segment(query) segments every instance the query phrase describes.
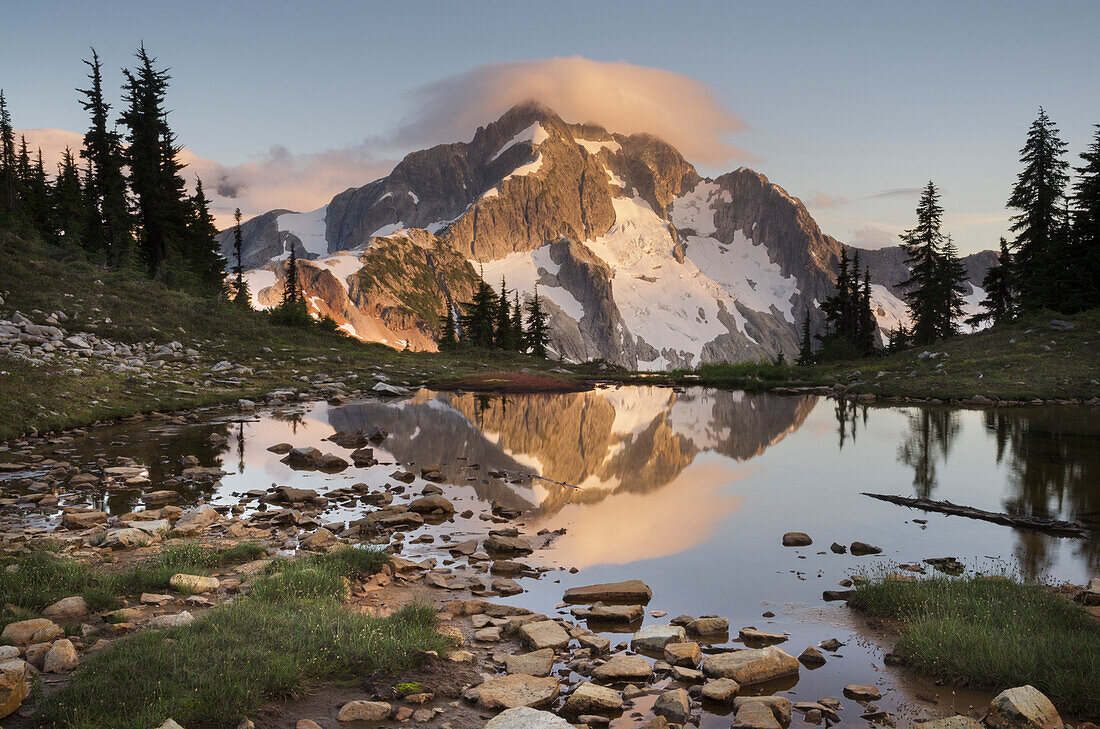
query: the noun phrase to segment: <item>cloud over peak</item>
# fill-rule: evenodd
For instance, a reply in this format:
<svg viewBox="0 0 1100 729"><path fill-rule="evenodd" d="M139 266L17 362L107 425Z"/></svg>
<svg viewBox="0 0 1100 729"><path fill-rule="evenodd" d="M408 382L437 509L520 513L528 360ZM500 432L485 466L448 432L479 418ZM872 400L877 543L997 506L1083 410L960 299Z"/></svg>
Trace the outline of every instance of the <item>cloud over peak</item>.
<svg viewBox="0 0 1100 729"><path fill-rule="evenodd" d="M723 106L708 86L697 80L675 72L623 62L603 62L575 56L525 61L486 64L420 87L411 93L412 109L393 138L396 143L416 146L470 139L477 128L493 120L515 105L534 98L571 123L596 123L611 131L626 134L645 132L656 135L678 149L688 160L713 165L756 159L751 154L727 142L727 136L747 129L738 115Z"/></svg>

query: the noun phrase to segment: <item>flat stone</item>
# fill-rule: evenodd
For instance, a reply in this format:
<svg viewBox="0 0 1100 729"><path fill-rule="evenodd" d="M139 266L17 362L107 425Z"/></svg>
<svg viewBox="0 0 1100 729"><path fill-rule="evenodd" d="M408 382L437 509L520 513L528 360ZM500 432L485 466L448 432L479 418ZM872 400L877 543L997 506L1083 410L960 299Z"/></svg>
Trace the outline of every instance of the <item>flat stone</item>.
<svg viewBox="0 0 1100 729"><path fill-rule="evenodd" d="M882 548L861 542L857 541L851 543L849 549L850 553L854 556L861 556L880 553L882 552Z"/></svg>
<svg viewBox="0 0 1100 729"><path fill-rule="evenodd" d="M320 527L300 541L301 548L308 551L323 552L338 542L337 536L324 527Z"/></svg>
<svg viewBox="0 0 1100 729"><path fill-rule="evenodd" d="M163 629L181 627L192 624L195 620L194 616L188 611L183 611L179 613L162 615L149 620L148 627L154 629Z"/></svg>
<svg viewBox="0 0 1100 729"><path fill-rule="evenodd" d="M571 716L578 716L584 714L604 714L617 712L622 709L622 697L619 692L590 682L579 684L571 695L565 701L562 708L562 713Z"/></svg>
<svg viewBox="0 0 1100 729"><path fill-rule="evenodd" d="M714 678L706 681L702 688L702 695L704 699L717 703L724 704L732 704L740 690L740 685L734 680L727 678Z"/></svg>
<svg viewBox="0 0 1100 729"><path fill-rule="evenodd" d="M525 674L538 677L545 677L550 675L553 667L555 654L551 647L523 654L511 655L506 658L506 671L510 674Z"/></svg>
<svg viewBox="0 0 1100 729"><path fill-rule="evenodd" d="M70 529L86 529L107 521L108 515L101 511L90 510L88 511L68 511L63 514L62 519L62 527Z"/></svg>
<svg viewBox="0 0 1100 729"><path fill-rule="evenodd" d="M768 708L772 713L775 719L784 727L790 724L792 705L790 700L784 697L774 696L745 696L737 697L734 701L734 706L735 712L740 711L743 706L751 703L760 704Z"/></svg>
<svg viewBox="0 0 1100 729"><path fill-rule="evenodd" d="M382 721L388 719L393 711L392 705L386 702L359 700L355 700L342 705L337 716L337 721L343 722L358 721Z"/></svg>
<svg viewBox="0 0 1100 729"><path fill-rule="evenodd" d="M876 687L871 685L861 685L851 684L845 686L843 690L844 695L848 698L859 702L874 701L881 699L882 695L880 690Z"/></svg>
<svg viewBox="0 0 1100 729"><path fill-rule="evenodd" d="M627 624L637 622L644 618L644 608L640 605L597 605L590 609L587 615L588 620L612 623Z"/></svg>
<svg viewBox="0 0 1100 729"><path fill-rule="evenodd" d="M431 514L435 513L447 515L455 513L455 508L451 501L439 495L430 495L416 499L409 504L409 509L415 512L425 514Z"/></svg>
<svg viewBox="0 0 1100 729"><path fill-rule="evenodd" d="M728 633L729 629L729 622L727 618L723 617L700 617L687 622L686 627L688 632L700 635L712 635L724 633Z"/></svg>
<svg viewBox="0 0 1100 729"><path fill-rule="evenodd" d="M516 707L503 711L484 725L484 729L572 729L572 725L568 721L549 712L528 707Z"/></svg>
<svg viewBox="0 0 1100 729"><path fill-rule="evenodd" d="M560 624L551 619L523 624L519 630L522 640L533 650L539 650L547 648L558 649L566 647L570 641L570 636Z"/></svg>
<svg viewBox="0 0 1100 729"><path fill-rule="evenodd" d="M796 659L775 646L770 646L766 648L735 651L717 654L708 657L704 660L702 669L707 676L714 677L731 678L743 686L759 683L798 674L799 664Z"/></svg>
<svg viewBox="0 0 1100 729"><path fill-rule="evenodd" d="M565 591L563 600L568 603L576 603L589 604L597 602L647 605L652 596L652 591L646 584L639 580L630 580L614 583L604 583L570 588Z"/></svg>
<svg viewBox="0 0 1100 729"><path fill-rule="evenodd" d="M782 729L782 726L768 707L759 702L751 702L743 705L737 710L734 721L731 725L731 729Z"/></svg>
<svg viewBox="0 0 1100 729"><path fill-rule="evenodd" d="M64 630L52 621L44 618L36 618L27 620L14 622L7 625L0 634L0 639L18 645L48 642L64 636Z"/></svg>
<svg viewBox="0 0 1100 729"><path fill-rule="evenodd" d="M702 659L702 654L700 645L695 642L688 641L686 642L675 642L666 644L663 649L665 661L674 666L679 666L691 668L695 668Z"/></svg>
<svg viewBox="0 0 1100 729"><path fill-rule="evenodd" d="M529 542L522 538L518 537L509 537L493 534L483 541L483 545L487 551L493 554L530 554L533 550Z"/></svg>
<svg viewBox="0 0 1100 729"><path fill-rule="evenodd" d="M634 634L631 640L631 650L663 651L664 646L669 643L681 643L686 641L686 633L683 627L670 625L650 625L642 628Z"/></svg>
<svg viewBox="0 0 1100 729"><path fill-rule="evenodd" d="M644 656L636 655L615 655L594 670L592 676L595 680L611 683L621 683L632 682L647 683L653 680L654 673L651 664Z"/></svg>
<svg viewBox="0 0 1100 729"><path fill-rule="evenodd" d="M1030 685L1026 685L1005 690L997 695L990 704L990 708L985 720L986 724L993 729L1063 729L1063 721L1052 703L1042 692Z"/></svg>
<svg viewBox="0 0 1100 729"><path fill-rule="evenodd" d="M674 681L691 684L700 684L705 681L705 677L703 673L697 669L680 666L672 666L671 675Z"/></svg>
<svg viewBox="0 0 1100 729"><path fill-rule="evenodd" d="M489 709L506 709L522 706L537 708L551 705L559 694L559 679L555 677L539 677L523 674L511 674L486 681L476 688L479 706Z"/></svg>
<svg viewBox="0 0 1100 729"><path fill-rule="evenodd" d="M750 627L739 630L739 637L747 643L753 643L763 645L772 645L782 643L788 640L787 636L780 634L764 632Z"/></svg>
<svg viewBox="0 0 1100 729"><path fill-rule="evenodd" d="M686 724L691 715L691 703L689 695L685 689L680 688L662 693L658 698L653 707L654 713L667 718L669 722L679 724Z"/></svg>

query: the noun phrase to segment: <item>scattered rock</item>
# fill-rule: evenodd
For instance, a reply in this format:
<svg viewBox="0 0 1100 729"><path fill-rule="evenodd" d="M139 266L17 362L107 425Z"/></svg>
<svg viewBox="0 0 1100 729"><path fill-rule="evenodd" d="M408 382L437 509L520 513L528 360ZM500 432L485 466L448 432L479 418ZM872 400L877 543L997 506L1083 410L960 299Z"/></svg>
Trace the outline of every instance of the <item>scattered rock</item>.
<svg viewBox="0 0 1100 729"><path fill-rule="evenodd" d="M786 547L799 547L812 545L812 540L806 533L800 532L787 532L782 538L782 545Z"/></svg>
<svg viewBox="0 0 1100 729"><path fill-rule="evenodd" d="M669 722L679 724L686 724L691 715L691 704L689 695L685 689L680 688L662 693L654 704L653 710L655 714L665 717Z"/></svg>
<svg viewBox="0 0 1100 729"><path fill-rule="evenodd" d="M341 707L337 716L337 721L343 722L358 721L382 721L388 719L392 713L393 707L387 702L356 700L346 703Z"/></svg>
<svg viewBox="0 0 1100 729"><path fill-rule="evenodd" d="M861 556L882 553L882 548L861 542L856 541L851 543L850 548L849 546L850 552L853 556Z"/></svg>
<svg viewBox="0 0 1100 729"><path fill-rule="evenodd" d="M820 651L812 646L808 646L799 656L798 659L803 665L810 666L819 666L826 664L826 659Z"/></svg>
<svg viewBox="0 0 1100 729"><path fill-rule="evenodd" d="M634 634L631 640L631 649L636 651L643 650L661 652L666 644L686 642L686 632L683 627L670 625L650 625L642 628Z"/></svg>
<svg viewBox="0 0 1100 729"><path fill-rule="evenodd" d="M48 618L55 619L60 619L71 618L83 615L88 612L88 607L83 597L79 596L70 596L57 601L43 610L43 615Z"/></svg>
<svg viewBox="0 0 1100 729"><path fill-rule="evenodd" d="M787 636L780 634L763 632L751 627L747 627L739 630L739 637L747 643L762 645L770 645L782 643L787 641Z"/></svg>
<svg viewBox="0 0 1100 729"><path fill-rule="evenodd" d="M522 625L519 630L522 640L533 650L539 650L547 648L558 649L566 647L570 640L570 636L560 624L552 620L543 620Z"/></svg>
<svg viewBox="0 0 1100 729"><path fill-rule="evenodd" d="M69 673L79 665L79 656L72 642L66 638L54 642L46 656L43 667L43 672L59 674Z"/></svg>
<svg viewBox="0 0 1100 729"><path fill-rule="evenodd" d="M620 693L611 689L592 683L587 682L578 685L571 695L566 699L562 708L562 713L568 716L577 716L585 714L606 714L620 711L622 707L622 698Z"/></svg>
<svg viewBox="0 0 1100 729"><path fill-rule="evenodd" d="M17 645L48 642L58 638L64 637L64 630L52 621L44 618L37 618L7 624L0 635L0 639Z"/></svg>
<svg viewBox="0 0 1100 729"><path fill-rule="evenodd" d="M732 704L740 690L739 684L734 680L727 678L717 678L706 681L702 688L702 695L704 699L722 704Z"/></svg>
<svg viewBox="0 0 1100 729"><path fill-rule="evenodd" d="M1054 706L1044 694L1029 684L1005 690L995 697L991 703L985 722L991 729L1063 729L1063 721Z"/></svg>
<svg viewBox="0 0 1100 729"><path fill-rule="evenodd" d="M216 592L220 586L220 582L217 578L205 576L177 573L170 578L169 582L169 586L181 592L189 594L199 594Z"/></svg>
<svg viewBox="0 0 1100 729"><path fill-rule="evenodd" d="M572 729L572 725L568 721L549 712L527 707L515 707L506 710L499 714L484 725L484 729Z"/></svg>
<svg viewBox="0 0 1100 729"><path fill-rule="evenodd" d="M639 580L629 580L615 583L606 583L575 587L567 589L564 594L563 601L569 603L585 603L589 604L598 602L647 605L652 596L652 591L646 584Z"/></svg>
<svg viewBox="0 0 1100 729"><path fill-rule="evenodd" d="M17 658L0 662L0 718L4 718L18 709L29 694L28 682L31 676L31 667L24 661Z"/></svg>
<svg viewBox="0 0 1100 729"><path fill-rule="evenodd" d="M702 659L702 654L700 645L695 642L678 642L676 643L669 643L664 646L664 658L670 665L691 668L695 668Z"/></svg>
<svg viewBox="0 0 1100 729"><path fill-rule="evenodd" d="M712 635L728 633L729 629L729 622L727 618L721 617L700 617L687 622L686 627L688 632L700 635Z"/></svg>
<svg viewBox="0 0 1100 729"><path fill-rule="evenodd" d="M184 513L173 527L177 533L187 536L196 535L219 518L218 513L209 504L203 504Z"/></svg>
<svg viewBox="0 0 1100 729"><path fill-rule="evenodd" d="M636 655L615 655L595 669L592 676L595 680L610 683L623 683L632 682L647 683L653 680L654 673L651 664L644 656Z"/></svg>
<svg viewBox="0 0 1100 729"><path fill-rule="evenodd" d="M507 674L525 674L538 677L550 676L554 662L554 651L550 647L523 654L506 656Z"/></svg>
<svg viewBox="0 0 1100 729"><path fill-rule="evenodd" d="M152 629L162 629L180 627L186 626L192 624L195 620L194 616L188 611L183 611L179 613L157 616L149 621L148 627Z"/></svg>
<svg viewBox="0 0 1100 729"><path fill-rule="evenodd" d="M539 677L523 674L511 674L486 681L476 688L479 706L489 709L507 709L522 706L537 708L551 705L559 694L559 679L555 677Z"/></svg>
<svg viewBox="0 0 1100 729"><path fill-rule="evenodd" d="M766 648L727 652L708 656L703 663L703 672L710 677L731 678L743 686L754 684L798 674L799 664L797 660L776 646L770 646Z"/></svg>
<svg viewBox="0 0 1100 729"><path fill-rule="evenodd" d="M844 695L848 698L859 702L874 701L881 699L882 695L880 691L877 687L870 685L861 685L851 684L845 686L843 690Z"/></svg>

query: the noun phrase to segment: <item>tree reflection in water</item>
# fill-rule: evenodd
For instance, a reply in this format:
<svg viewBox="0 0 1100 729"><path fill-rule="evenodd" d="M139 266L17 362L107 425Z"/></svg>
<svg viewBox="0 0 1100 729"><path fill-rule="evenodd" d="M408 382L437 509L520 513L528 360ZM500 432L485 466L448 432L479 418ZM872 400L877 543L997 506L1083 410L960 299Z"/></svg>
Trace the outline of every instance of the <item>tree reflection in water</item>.
<svg viewBox="0 0 1100 729"><path fill-rule="evenodd" d="M960 427L958 411L945 408L929 408L923 407L908 413L908 431L898 449L898 460L914 469L913 483L915 494L918 498L930 498L937 485L937 462L946 462Z"/></svg>

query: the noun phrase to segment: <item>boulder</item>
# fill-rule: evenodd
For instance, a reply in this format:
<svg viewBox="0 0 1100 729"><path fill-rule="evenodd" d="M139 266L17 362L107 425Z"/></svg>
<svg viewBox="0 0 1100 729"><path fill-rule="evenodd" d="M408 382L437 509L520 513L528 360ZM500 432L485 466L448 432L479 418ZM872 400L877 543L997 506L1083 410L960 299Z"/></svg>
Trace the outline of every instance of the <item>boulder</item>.
<svg viewBox="0 0 1100 729"><path fill-rule="evenodd" d="M766 648L743 650L716 654L706 658L703 663L703 671L707 676L714 677L730 678L742 685L750 685L798 674L799 664L797 660L776 646L770 646Z"/></svg>
<svg viewBox="0 0 1100 729"><path fill-rule="evenodd" d="M761 704L769 709L772 713L775 719L784 727L790 724L792 705L790 700L784 697L771 695L773 696L749 696L739 697L734 700L734 706L735 712L740 710L744 705L752 703Z"/></svg>
<svg viewBox="0 0 1100 729"><path fill-rule="evenodd" d="M587 682L578 685L571 695L567 698L562 707L562 713L568 716L578 716L584 714L605 714L621 711L623 702L621 694L617 691L592 683Z"/></svg>
<svg viewBox="0 0 1100 729"><path fill-rule="evenodd" d="M71 618L83 615L88 612L88 607L83 597L79 596L70 596L57 601L43 610L43 615L48 618L55 619L62 619Z"/></svg>
<svg viewBox="0 0 1100 729"><path fill-rule="evenodd" d="M524 674L539 677L545 677L550 675L554 662L554 651L550 647L523 654L506 656L506 671L510 674Z"/></svg>
<svg viewBox="0 0 1100 729"><path fill-rule="evenodd" d="M760 702L750 702L743 705L737 709L734 721L731 725L731 729L782 729L782 726L768 707Z"/></svg>
<svg viewBox="0 0 1100 729"><path fill-rule="evenodd" d="M563 600L568 603L576 603L589 604L598 602L645 605L649 602L652 596L652 591L646 584L639 580L630 580L614 583L606 583L575 587L567 589L564 594Z"/></svg>
<svg viewBox="0 0 1100 729"><path fill-rule="evenodd" d="M686 641L686 633L683 627L670 625L649 625L642 628L634 634L631 640L631 649L638 651L644 650L661 652L667 643L681 643Z"/></svg>
<svg viewBox="0 0 1100 729"><path fill-rule="evenodd" d="M991 703L985 722L991 729L1063 729L1063 722L1054 706L1046 696L1030 684L1005 690L997 695Z"/></svg>
<svg viewBox="0 0 1100 729"><path fill-rule="evenodd" d="M24 661L17 658L0 662L0 718L6 717L18 709L29 694L28 682L31 675L31 667Z"/></svg>
<svg viewBox="0 0 1100 729"><path fill-rule="evenodd" d="M195 620L194 616L188 611L183 611L179 613L162 615L150 620L146 627L153 629L163 629L187 626L193 623Z"/></svg>
<svg viewBox="0 0 1100 729"><path fill-rule="evenodd" d="M800 532L788 532L782 536L782 545L786 547L799 547L812 545L812 540L806 533Z"/></svg>
<svg viewBox="0 0 1100 729"><path fill-rule="evenodd" d="M321 458L322 454L318 449L311 447L299 447L290 449L282 461L293 467L314 467L316 462Z"/></svg>
<svg viewBox="0 0 1100 729"><path fill-rule="evenodd" d="M438 514L447 515L455 513L455 508L451 501L440 495L430 495L418 498L412 501L408 506L411 511L423 514Z"/></svg>
<svg viewBox="0 0 1100 729"><path fill-rule="evenodd" d="M527 707L516 707L503 711L484 725L484 729L572 729L572 725L568 721L549 712Z"/></svg>
<svg viewBox="0 0 1100 729"><path fill-rule="evenodd" d="M879 689L872 685L861 685L851 684L845 686L843 690L844 695L848 698L858 702L876 701L881 699L882 695Z"/></svg>
<svg viewBox="0 0 1100 729"><path fill-rule="evenodd" d="M298 503L309 502L317 500L319 496L316 490L310 489L304 489L287 486L280 486L276 488L275 494L280 500L292 503Z"/></svg>
<svg viewBox="0 0 1100 729"><path fill-rule="evenodd" d="M185 512L174 525L174 531L182 535L189 536L198 534L206 527L218 520L219 514L214 508L207 504L203 504Z"/></svg>
<svg viewBox="0 0 1100 729"><path fill-rule="evenodd" d="M808 646L799 656L798 659L803 665L810 666L819 666L826 664L826 659L820 651L812 646Z"/></svg>
<svg viewBox="0 0 1100 729"><path fill-rule="evenodd" d="M493 554L531 554L533 550L529 542L522 538L518 537L510 537L493 534L483 541L483 545L487 551Z"/></svg>
<svg viewBox="0 0 1100 729"><path fill-rule="evenodd" d="M131 549L148 545L157 542L159 538L141 529L133 527L129 527L109 531L101 544L102 547L117 550Z"/></svg>
<svg viewBox="0 0 1100 729"><path fill-rule="evenodd" d="M320 527L304 539L300 540L300 548L310 551L322 552L326 550L331 546L337 543L337 538L334 534L324 527Z"/></svg>
<svg viewBox="0 0 1100 729"><path fill-rule="evenodd" d="M861 556L882 553L882 548L861 542L857 541L850 544L849 551L854 556Z"/></svg>
<svg viewBox="0 0 1100 729"><path fill-rule="evenodd" d="M647 683L653 680L654 674L651 664L644 656L636 655L615 655L595 669L592 676L595 680L610 683Z"/></svg>
<svg viewBox="0 0 1100 729"><path fill-rule="evenodd" d="M522 706L537 708L551 705L559 694L559 679L555 677L539 677L523 674L511 674L491 679L483 683L475 689L479 705L488 709L506 709Z"/></svg>
<svg viewBox="0 0 1100 729"><path fill-rule="evenodd" d="M700 635L713 635L717 634L728 633L729 627L729 622L727 618L721 617L701 617L688 621L686 627L688 632Z"/></svg>
<svg viewBox="0 0 1100 729"><path fill-rule="evenodd" d="M355 700L342 705L337 716L337 721L341 722L360 721L383 721L389 718L393 711L392 705L386 702L359 700Z"/></svg>
<svg viewBox="0 0 1100 729"><path fill-rule="evenodd" d="M16 645L47 642L64 636L64 630L52 621L44 618L36 618L27 620L14 622L7 625L0 634L0 639Z"/></svg>
<svg viewBox="0 0 1100 729"><path fill-rule="evenodd" d="M66 511L62 517L62 527L70 529L87 529L107 521L108 516L105 512L94 510L89 510L85 511Z"/></svg>
<svg viewBox="0 0 1100 729"><path fill-rule="evenodd" d="M66 638L54 642L46 656L43 667L43 672L48 673L63 674L68 673L79 665L79 656L72 642Z"/></svg>
<svg viewBox="0 0 1100 729"><path fill-rule="evenodd" d="M348 461L334 454L329 453L325 453L314 461L315 467L320 470L330 471L334 471L346 469L350 465Z"/></svg>
<svg viewBox="0 0 1100 729"><path fill-rule="evenodd" d="M192 594L201 594L205 593L216 592L220 586L220 582L217 578L205 576L181 573L177 573L170 578L169 582L169 586L181 592Z"/></svg>
<svg viewBox="0 0 1100 729"><path fill-rule="evenodd" d="M570 641L570 636L560 624L552 620L543 620L524 624L519 629L522 640L533 650L539 650L547 648L556 649L565 648Z"/></svg>
<svg viewBox="0 0 1100 729"><path fill-rule="evenodd" d="M702 688L702 697L707 700L722 704L732 704L740 690L739 684L734 680L727 678L714 678L706 681Z"/></svg>
<svg viewBox="0 0 1100 729"><path fill-rule="evenodd" d="M658 698L653 707L654 713L660 716L664 716L669 722L679 724L686 724L691 715L691 703L689 695L685 689L680 688L662 693Z"/></svg>

